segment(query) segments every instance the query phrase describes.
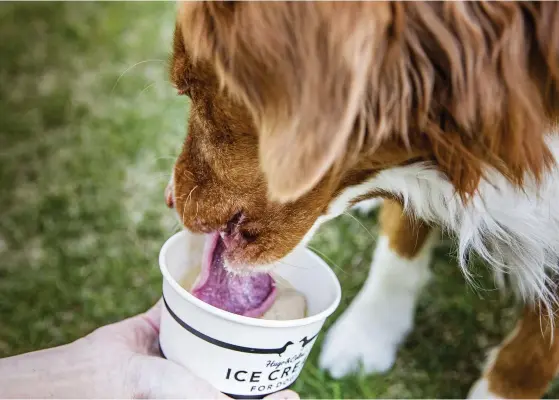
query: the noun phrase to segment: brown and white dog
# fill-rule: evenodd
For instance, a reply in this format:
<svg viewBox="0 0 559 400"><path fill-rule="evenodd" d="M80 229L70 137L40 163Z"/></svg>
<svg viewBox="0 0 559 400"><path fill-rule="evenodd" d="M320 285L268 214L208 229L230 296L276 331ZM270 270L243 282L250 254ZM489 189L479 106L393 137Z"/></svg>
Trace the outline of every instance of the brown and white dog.
<svg viewBox="0 0 559 400"><path fill-rule="evenodd" d="M380 3L325 2L259 3L214 2L181 4L177 18L171 76L179 92L191 97L188 135L175 166L169 196L186 228L195 234L220 231L228 238L225 259L229 270L263 269L309 238L323 222L366 200L382 197L381 230L369 278L353 303L329 332L320 357L321 366L337 378L356 371L361 362L368 373L390 369L398 347L412 326L416 298L428 279L431 254L437 237L431 226L439 226L457 235L460 265L467 275L468 252L475 251L488 261L500 279L509 281L527 306L517 328L494 353L484 373L471 392L472 397L534 398L542 396L559 367L559 341L551 329L558 294L554 279L559 267L559 139L555 123L559 114L559 4L553 2L509 3L448 2Z"/></svg>

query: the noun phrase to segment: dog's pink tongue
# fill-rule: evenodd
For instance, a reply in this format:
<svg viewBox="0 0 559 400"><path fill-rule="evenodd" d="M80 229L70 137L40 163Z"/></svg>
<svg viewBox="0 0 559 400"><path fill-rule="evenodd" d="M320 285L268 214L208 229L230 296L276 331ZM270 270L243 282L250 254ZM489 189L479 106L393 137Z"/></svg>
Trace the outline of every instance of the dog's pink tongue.
<svg viewBox="0 0 559 400"><path fill-rule="evenodd" d="M208 235L208 239L200 276L192 291L193 295L203 301L220 309L240 315L251 317L260 317L270 308L274 301L276 293L275 280L268 274L262 273L244 276L235 275L225 270L224 266L223 253L225 248L221 237L217 234Z"/></svg>

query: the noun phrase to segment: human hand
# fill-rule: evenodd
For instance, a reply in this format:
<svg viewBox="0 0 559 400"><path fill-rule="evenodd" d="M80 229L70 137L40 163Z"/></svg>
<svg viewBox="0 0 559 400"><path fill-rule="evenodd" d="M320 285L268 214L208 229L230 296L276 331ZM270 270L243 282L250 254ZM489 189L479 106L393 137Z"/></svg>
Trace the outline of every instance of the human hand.
<svg viewBox="0 0 559 400"><path fill-rule="evenodd" d="M201 398L224 399L228 398L205 381L197 377L184 367L160 357L157 344L161 307L161 301L147 312L98 329L89 335L70 344L56 348L26 354L0 360L0 398L10 397L101 398ZM269 395L268 399L298 399L297 394L289 390Z"/></svg>

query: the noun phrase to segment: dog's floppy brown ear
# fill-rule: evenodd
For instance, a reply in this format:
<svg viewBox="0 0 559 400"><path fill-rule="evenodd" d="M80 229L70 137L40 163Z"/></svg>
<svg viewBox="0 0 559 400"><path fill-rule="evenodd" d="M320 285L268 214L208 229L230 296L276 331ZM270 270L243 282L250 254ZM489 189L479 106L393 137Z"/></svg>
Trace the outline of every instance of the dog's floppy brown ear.
<svg viewBox="0 0 559 400"><path fill-rule="evenodd" d="M371 15L367 21L368 29L358 29L362 17L360 3L348 4L304 2L270 3L250 2L226 4L212 2L190 7L183 22L188 28L188 40L195 55L212 58L219 74L232 94L240 97L249 107L259 134L259 151L261 167L267 179L269 193L272 199L282 201L295 200L313 188L342 156L363 104L374 44ZM383 13L380 7L374 19L381 19Z"/></svg>

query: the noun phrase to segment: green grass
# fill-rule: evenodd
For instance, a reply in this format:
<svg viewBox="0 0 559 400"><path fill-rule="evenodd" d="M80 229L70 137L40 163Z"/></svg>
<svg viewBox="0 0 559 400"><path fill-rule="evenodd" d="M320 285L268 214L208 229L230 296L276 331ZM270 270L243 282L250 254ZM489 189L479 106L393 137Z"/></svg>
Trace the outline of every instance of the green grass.
<svg viewBox="0 0 559 400"><path fill-rule="evenodd" d="M161 282L157 264L158 251L164 240L178 228L171 213L164 206L163 193L173 161L184 138L188 106L184 98L177 97L165 75L171 42L175 3L0 3L0 228L0 357L61 344L78 338L99 326L143 311L160 296ZM303 396L316 398L429 397L462 398L470 385L477 377L487 349L498 343L514 322L515 312L510 300L491 290L477 291L466 285L452 255L453 249L446 240L435 253L434 278L421 298L415 328L401 350L395 367L386 375L333 380L316 367L320 339L295 387ZM375 241L355 220L344 216L322 228L312 245L329 258L344 287L342 305L334 317L338 316L354 297L366 275ZM375 236L376 216L358 216L360 222ZM482 271L479 280L489 290L493 285ZM558 387L549 396L559 396Z"/></svg>

